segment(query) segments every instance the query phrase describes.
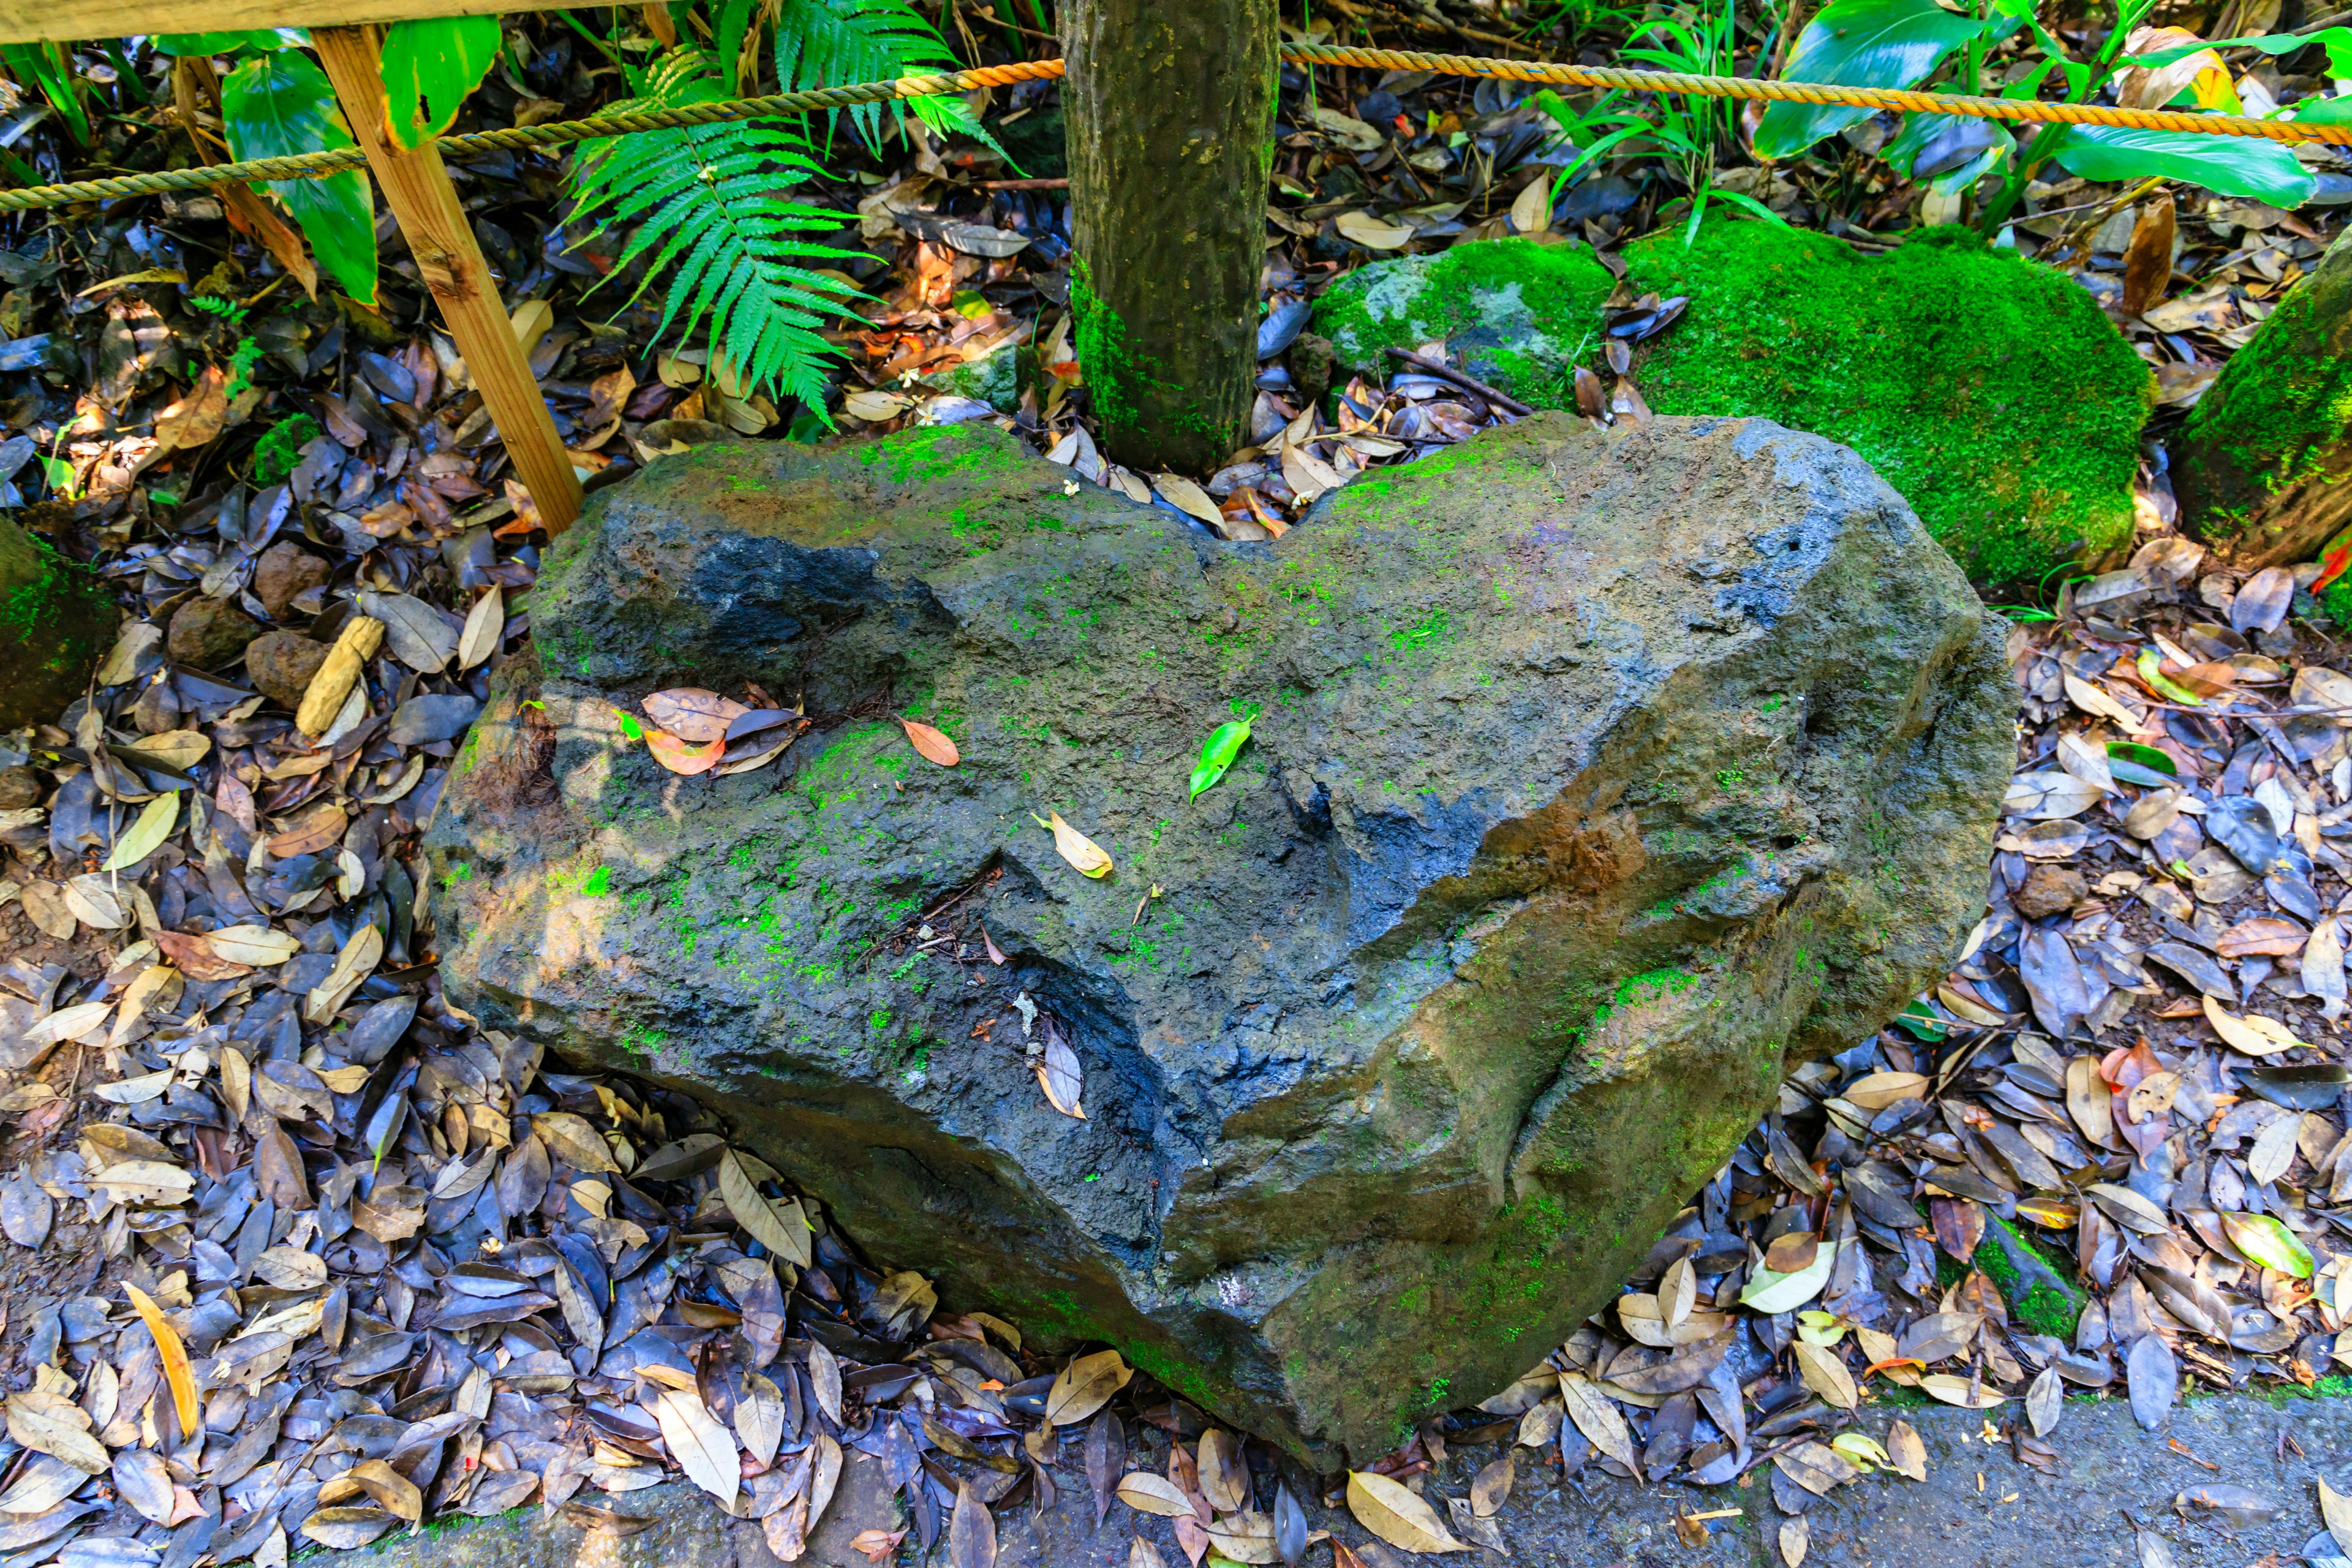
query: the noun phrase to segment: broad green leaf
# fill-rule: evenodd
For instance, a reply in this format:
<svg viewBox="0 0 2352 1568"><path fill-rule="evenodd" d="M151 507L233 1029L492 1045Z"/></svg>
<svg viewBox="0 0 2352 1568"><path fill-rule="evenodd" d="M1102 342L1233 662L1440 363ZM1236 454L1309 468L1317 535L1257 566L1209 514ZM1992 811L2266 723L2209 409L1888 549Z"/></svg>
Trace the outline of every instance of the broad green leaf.
<svg viewBox="0 0 2352 1568"><path fill-rule="evenodd" d="M208 57L228 55L247 47L269 53L308 42L302 29L284 27L280 28L161 35L152 39L158 53L173 57L193 56Z"/></svg>
<svg viewBox="0 0 2352 1568"><path fill-rule="evenodd" d="M1952 49L1986 32L1987 23L1946 10L1933 0L1833 0L1805 27L1783 73L1786 79L1840 85L1908 89L1929 76ZM1755 152L1765 157L1790 157L1824 137L1870 118L1876 111L1864 107L1774 103L1762 115L1754 140Z"/></svg>
<svg viewBox="0 0 2352 1568"><path fill-rule="evenodd" d="M153 853L170 835L177 822L180 797L176 792L167 792L154 796L116 843L100 870L112 871L133 866Z"/></svg>
<svg viewBox="0 0 2352 1568"><path fill-rule="evenodd" d="M2325 99L2305 100L2294 105L2289 113L2294 122L2308 124L2352 125L2352 94L2341 94Z"/></svg>
<svg viewBox="0 0 2352 1568"><path fill-rule="evenodd" d="M1199 762L1191 776L1189 802L1212 787L1223 776L1250 736L1253 719L1222 724L1209 736L1202 750Z"/></svg>
<svg viewBox="0 0 2352 1568"><path fill-rule="evenodd" d="M478 86L498 57L501 32L497 16L445 17L398 22L387 33L382 54L381 73L387 95L389 129L394 142L412 150L449 130L465 99Z"/></svg>
<svg viewBox="0 0 2352 1568"><path fill-rule="evenodd" d="M2242 37L2180 46L2123 58L2125 64L2154 68L2172 63L2201 49L2249 47L2272 56L2284 55L2315 44L2325 48L2328 58L2328 76L2338 79L2352 78L2352 27L2334 26L2305 34L2275 34L2254 37Z"/></svg>
<svg viewBox="0 0 2352 1568"><path fill-rule="evenodd" d="M337 108L333 89L321 69L306 55L291 50L258 56L238 65L221 83L226 135L236 160L246 160L352 147L355 144ZM321 178L269 182L269 192L294 216L321 262L352 299L373 306L376 297L376 251L373 196L366 174L352 169Z"/></svg>
<svg viewBox="0 0 2352 1568"><path fill-rule="evenodd" d="M61 67L47 44L19 42L0 44L0 58L21 85L37 86L58 113L76 142L87 146L91 139L90 126L69 74Z"/></svg>
<svg viewBox="0 0 2352 1568"><path fill-rule="evenodd" d="M2304 204L2315 190L2315 183L2285 145L2251 138L2176 132L2115 126L2067 125L2057 138L2054 160L2072 174L2092 181L2127 181L2157 176L2181 179L2221 194L2258 200L2289 210Z"/></svg>
<svg viewBox="0 0 2352 1568"><path fill-rule="evenodd" d="M2277 1218L2265 1215L2223 1213L2221 1217L2226 1237L2245 1257L2261 1265L2300 1279L2310 1279L2315 1271L2315 1258L2305 1245Z"/></svg>

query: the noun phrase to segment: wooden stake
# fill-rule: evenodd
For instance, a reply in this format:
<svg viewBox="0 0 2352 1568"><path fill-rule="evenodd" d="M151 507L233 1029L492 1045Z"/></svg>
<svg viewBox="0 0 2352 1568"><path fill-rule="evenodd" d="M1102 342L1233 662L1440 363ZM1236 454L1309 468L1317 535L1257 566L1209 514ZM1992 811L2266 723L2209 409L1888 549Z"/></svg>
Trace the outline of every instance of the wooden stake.
<svg viewBox="0 0 2352 1568"><path fill-rule="evenodd" d="M314 27L311 37L351 125L499 433L512 464L551 536L566 530L578 516L584 495L438 152L431 142L413 153L401 148L387 135L385 100L380 74L380 40L371 27Z"/></svg>

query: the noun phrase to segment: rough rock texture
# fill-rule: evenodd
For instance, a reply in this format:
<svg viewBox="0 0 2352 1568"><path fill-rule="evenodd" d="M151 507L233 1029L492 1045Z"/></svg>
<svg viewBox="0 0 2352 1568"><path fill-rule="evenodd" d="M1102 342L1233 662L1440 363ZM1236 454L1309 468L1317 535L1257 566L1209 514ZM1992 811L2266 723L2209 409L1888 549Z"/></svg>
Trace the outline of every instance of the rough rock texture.
<svg viewBox="0 0 2352 1568"><path fill-rule="evenodd" d="M256 563L251 584L254 595L273 619L284 619L294 598L308 589L324 584L331 580L331 572L327 563L289 541L280 541L263 552Z"/></svg>
<svg viewBox="0 0 2352 1568"><path fill-rule="evenodd" d="M0 731L54 721L65 706L85 691L89 676L112 645L121 612L93 574L5 516L0 515Z"/></svg>
<svg viewBox="0 0 2352 1568"><path fill-rule="evenodd" d="M1678 323L1636 348L1635 383L1660 414L1765 416L1852 446L1910 503L1931 532L1979 582L2037 577L2062 561L2105 559L2130 545L2138 436L2152 401L2151 375L2086 292L2063 275L1956 229L1935 229L1882 257L1864 257L1832 237L1754 221L1709 223L1686 250L1679 228L1625 247L1627 289L1692 300ZM1599 347L1612 280L1584 248L1506 238L1372 265L1340 279L1318 300L1317 330L1332 338L1343 367L1388 370L1381 351L1445 335L1475 374L1539 406L1573 408L1572 376L1578 359L1606 375Z"/></svg>
<svg viewBox="0 0 2352 1568"><path fill-rule="evenodd" d="M293 630L268 631L245 647L246 668L257 689L289 710L297 710L307 689L330 651L329 646Z"/></svg>
<svg viewBox="0 0 2352 1568"><path fill-rule="evenodd" d="M197 594L176 608L168 626L166 649L173 661L204 670L216 669L235 660L266 629L230 599L209 598Z"/></svg>
<svg viewBox="0 0 2352 1568"><path fill-rule="evenodd" d="M854 1237L1047 1339L1108 1341L1181 1394L1326 1465L1385 1450L1412 1418L1501 1388L1595 1308L1766 1108L1787 1065L1863 1038L1943 966L1980 909L1981 866L2011 764L2015 700L1996 624L1895 495L1848 451L1764 422L1667 420L1608 433L1549 414L1349 486L1273 545L1215 542L1028 456L991 427L922 429L860 447L709 446L604 492L551 552L533 604L538 654L502 669L428 835L445 984L485 1022L709 1095ZM673 777L624 735L620 706L681 682L737 692L748 676L822 720L780 765L725 779ZM1084 1071L1083 1121L1053 1110L1028 1066L1012 999L1024 991L1069 1039ZM1189 805L1184 782L1211 728L1255 709L1256 734L1224 783ZM1073 871L1033 818L1056 809L1116 858L1101 883ZM919 762L895 723L851 711L915 713L957 737L961 768ZM930 920L996 942L1002 969L912 945Z"/></svg>

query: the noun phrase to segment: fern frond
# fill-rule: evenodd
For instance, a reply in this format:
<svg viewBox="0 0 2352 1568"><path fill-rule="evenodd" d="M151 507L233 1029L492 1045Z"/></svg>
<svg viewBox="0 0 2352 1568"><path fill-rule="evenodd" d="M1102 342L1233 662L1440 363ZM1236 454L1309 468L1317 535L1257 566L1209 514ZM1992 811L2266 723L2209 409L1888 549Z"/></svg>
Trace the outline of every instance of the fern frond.
<svg viewBox="0 0 2352 1568"><path fill-rule="evenodd" d="M615 264L615 276L644 260L644 279L622 308L633 303L666 272L668 282L656 337L677 323L687 341L704 331L711 349L739 371L747 388L801 399L822 416L826 368L839 354L819 330L860 293L845 281L794 264L846 258L856 253L803 237L840 230L844 215L791 199L779 191L822 172L799 136L772 123L733 122L673 129L585 143L574 162L575 217L635 225ZM615 108L632 110L719 100L729 93L699 52L682 48L660 58L638 76L639 97Z"/></svg>
<svg viewBox="0 0 2352 1568"><path fill-rule="evenodd" d="M776 68L781 89L790 91L890 79L918 71L956 67L956 60L934 27L908 0L782 0L775 28ZM878 148L881 123L879 104L853 107L852 121L869 148Z"/></svg>

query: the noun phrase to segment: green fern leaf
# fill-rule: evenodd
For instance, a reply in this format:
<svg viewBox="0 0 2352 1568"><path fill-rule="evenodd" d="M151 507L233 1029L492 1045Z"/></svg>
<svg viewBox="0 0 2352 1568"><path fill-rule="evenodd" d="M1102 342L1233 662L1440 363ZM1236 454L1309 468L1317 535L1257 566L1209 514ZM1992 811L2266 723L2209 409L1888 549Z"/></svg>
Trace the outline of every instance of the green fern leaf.
<svg viewBox="0 0 2352 1568"><path fill-rule="evenodd" d="M677 324L684 341L703 331L715 358L735 373L745 391L800 398L822 417L827 369L840 356L820 330L860 293L845 281L793 263L846 258L856 253L804 237L842 229L844 215L791 199L779 191L822 172L799 136L775 125L740 121L675 129L584 143L574 163L575 217L634 226L613 272L618 278L643 262L643 278L623 310L667 275L657 337ZM719 100L729 92L698 51L680 48L638 73L639 96L614 108L618 111Z"/></svg>
<svg viewBox="0 0 2352 1568"><path fill-rule="evenodd" d="M785 91L890 79L935 68L956 68L956 60L932 25L907 0L782 0L775 33L777 79ZM851 109L853 123L869 148L879 148L881 105L866 104Z"/></svg>

